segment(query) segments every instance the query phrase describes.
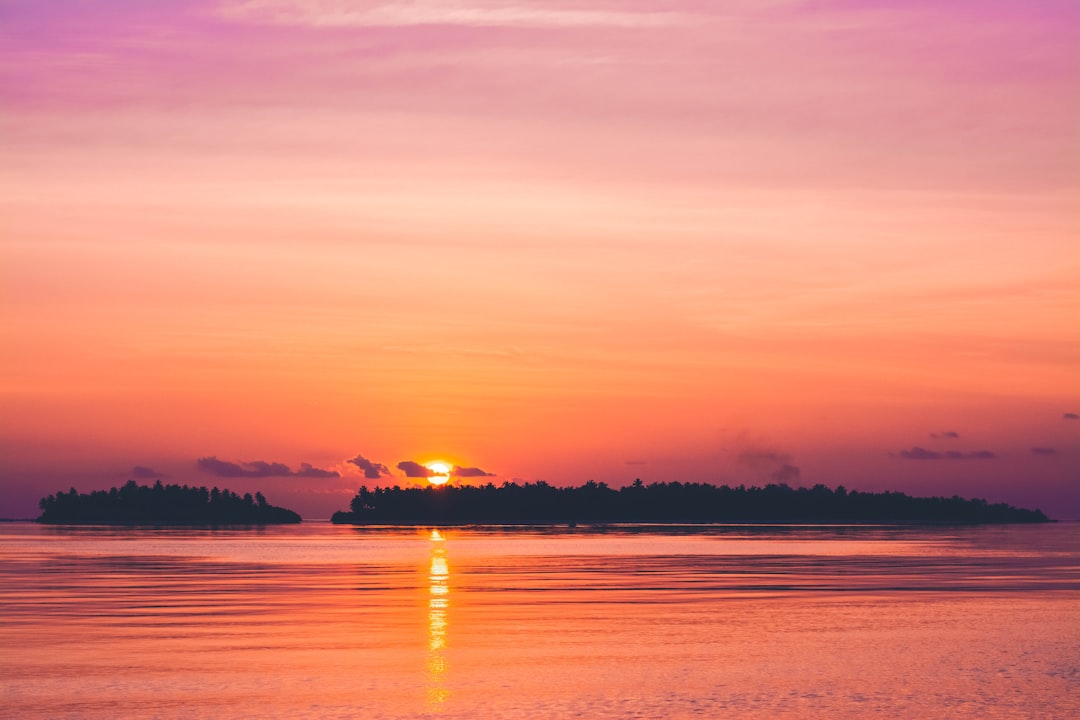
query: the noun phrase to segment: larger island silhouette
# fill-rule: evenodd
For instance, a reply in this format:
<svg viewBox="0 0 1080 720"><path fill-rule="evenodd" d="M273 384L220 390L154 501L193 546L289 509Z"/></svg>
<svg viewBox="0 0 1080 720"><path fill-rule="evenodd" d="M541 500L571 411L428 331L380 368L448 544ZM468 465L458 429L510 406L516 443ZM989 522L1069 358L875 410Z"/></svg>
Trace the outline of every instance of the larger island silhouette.
<svg viewBox="0 0 1080 720"><path fill-rule="evenodd" d="M94 524L113 525L136 524L169 525L257 525L299 523L302 516L291 510L270 505L261 493L239 495L227 489L166 485L158 481L152 486L140 485L132 479L120 488L81 494L74 489L45 497L38 502L43 514L36 521L49 524Z"/></svg>
<svg viewBox="0 0 1080 720"><path fill-rule="evenodd" d="M361 525L445 525L500 524L506 525L549 524L661 523L666 524L734 523L947 524L1052 523L1042 511L1022 509L1005 504L958 497L913 497L900 492L850 492L842 486L832 489L824 485L794 488L782 483L748 487L697 483L663 482L644 484L640 479L620 490L592 480L578 487L556 487L545 482L427 487L362 487L350 503L350 510L337 512L331 517L333 523Z"/></svg>

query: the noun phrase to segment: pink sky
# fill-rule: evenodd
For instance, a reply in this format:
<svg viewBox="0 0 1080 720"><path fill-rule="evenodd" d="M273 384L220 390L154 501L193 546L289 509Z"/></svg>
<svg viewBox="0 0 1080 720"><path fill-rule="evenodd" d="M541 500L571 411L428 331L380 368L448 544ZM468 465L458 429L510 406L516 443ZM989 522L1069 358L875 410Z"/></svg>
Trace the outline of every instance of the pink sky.
<svg viewBox="0 0 1080 720"><path fill-rule="evenodd" d="M133 474L254 492L316 518L344 508L360 483L412 482L393 469L399 461L443 461L486 470L502 480L770 482L785 464L800 468L789 482L986 497L1080 519L1080 418L1080 317L1080 6L1073 2L671 2L236 0L189 2L0 0L0 517L33 517L39 496L72 486L84 491L120 484ZM219 477L196 464L206 456L229 462L309 463L338 477ZM369 481L347 460L358 455L388 466L395 475Z"/></svg>

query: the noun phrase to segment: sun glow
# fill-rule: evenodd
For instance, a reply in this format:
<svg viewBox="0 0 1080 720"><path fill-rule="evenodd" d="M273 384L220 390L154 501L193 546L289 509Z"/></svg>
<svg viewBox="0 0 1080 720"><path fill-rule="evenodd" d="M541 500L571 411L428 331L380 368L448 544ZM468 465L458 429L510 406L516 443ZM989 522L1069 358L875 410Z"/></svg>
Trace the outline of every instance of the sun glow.
<svg viewBox="0 0 1080 720"><path fill-rule="evenodd" d="M451 469L447 464L440 462L427 463L426 467L433 473L427 478L432 485L444 485L449 481Z"/></svg>

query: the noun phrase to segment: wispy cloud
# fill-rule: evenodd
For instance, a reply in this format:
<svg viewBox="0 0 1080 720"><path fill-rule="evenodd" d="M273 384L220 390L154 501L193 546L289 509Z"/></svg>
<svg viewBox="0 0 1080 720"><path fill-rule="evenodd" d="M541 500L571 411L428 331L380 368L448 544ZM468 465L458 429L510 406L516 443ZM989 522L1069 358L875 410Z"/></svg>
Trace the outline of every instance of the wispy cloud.
<svg viewBox="0 0 1080 720"><path fill-rule="evenodd" d="M771 465L781 463L785 463L791 460L791 454L769 449L757 448L752 448L740 451L737 456L738 462L751 467L757 467L763 465Z"/></svg>
<svg viewBox="0 0 1080 720"><path fill-rule="evenodd" d="M930 433L930 437L936 439L958 439L960 436L958 432L954 431L946 431L938 433Z"/></svg>
<svg viewBox="0 0 1080 720"><path fill-rule="evenodd" d="M162 473L158 472L148 467L138 465L133 467L130 473L131 478L136 479L161 479L167 477Z"/></svg>
<svg viewBox="0 0 1080 720"><path fill-rule="evenodd" d="M911 460L959 460L982 459L992 459L996 458L996 454L987 450L968 452L951 451L945 452L939 452L915 446L910 449L902 450L898 453L899 457Z"/></svg>
<svg viewBox="0 0 1080 720"><path fill-rule="evenodd" d="M1030 454L1038 456L1052 456L1057 454L1056 448L1051 447L1030 447Z"/></svg>
<svg viewBox="0 0 1080 720"><path fill-rule="evenodd" d="M405 473L406 477L413 478L429 478L437 474L429 468L420 463L413 461L402 461L397 464L397 469Z"/></svg>
<svg viewBox="0 0 1080 720"><path fill-rule="evenodd" d="M236 0L220 6L220 15L228 19L254 23L324 27L378 27L444 25L456 25L480 27L600 27L627 28L674 25L691 21L687 14L653 11L628 11L620 9L592 9L557 7L543 7L536 3L514 5L450 0L427 0L423 2L403 2L359 3L348 0Z"/></svg>
<svg viewBox="0 0 1080 720"><path fill-rule="evenodd" d="M1080 420L1080 414L1073 412L1067 412L1063 414L1063 419L1068 420Z"/></svg>
<svg viewBox="0 0 1080 720"><path fill-rule="evenodd" d="M788 453L750 443L744 439L740 439L743 446L736 457L738 463L758 472L766 473L771 481L779 483L790 483L799 481L801 473L800 468L792 463L792 456Z"/></svg>
<svg viewBox="0 0 1080 720"><path fill-rule="evenodd" d="M794 483L799 481L801 473L800 467L791 464L785 463L771 473L770 478L777 483Z"/></svg>

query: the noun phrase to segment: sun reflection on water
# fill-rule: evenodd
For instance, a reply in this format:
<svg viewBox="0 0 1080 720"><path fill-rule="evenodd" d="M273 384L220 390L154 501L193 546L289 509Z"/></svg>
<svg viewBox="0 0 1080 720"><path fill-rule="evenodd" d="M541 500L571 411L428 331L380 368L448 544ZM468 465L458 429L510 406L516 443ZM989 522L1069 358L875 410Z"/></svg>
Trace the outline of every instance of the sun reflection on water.
<svg viewBox="0 0 1080 720"><path fill-rule="evenodd" d="M428 628L428 652L427 659L428 681L428 704L431 709L436 709L446 700L448 693L444 684L444 678L447 668L445 653L448 625L447 612L449 604L449 569L445 555L444 539L439 531L432 529L430 537L432 545L429 575Z"/></svg>

